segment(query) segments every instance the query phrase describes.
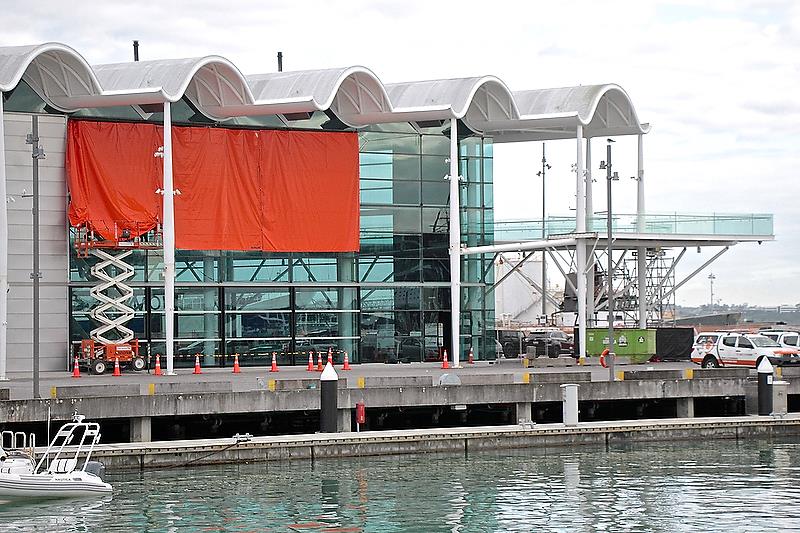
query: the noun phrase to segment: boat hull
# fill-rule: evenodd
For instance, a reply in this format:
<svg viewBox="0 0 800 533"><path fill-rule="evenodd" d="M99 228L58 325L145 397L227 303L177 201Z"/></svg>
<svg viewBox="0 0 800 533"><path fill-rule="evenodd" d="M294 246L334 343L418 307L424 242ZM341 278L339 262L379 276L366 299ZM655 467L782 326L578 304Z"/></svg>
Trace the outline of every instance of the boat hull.
<svg viewBox="0 0 800 533"><path fill-rule="evenodd" d="M75 475L74 473L61 476L38 474L0 476L0 498L68 498L106 495L112 493L112 487L95 476L89 474Z"/></svg>

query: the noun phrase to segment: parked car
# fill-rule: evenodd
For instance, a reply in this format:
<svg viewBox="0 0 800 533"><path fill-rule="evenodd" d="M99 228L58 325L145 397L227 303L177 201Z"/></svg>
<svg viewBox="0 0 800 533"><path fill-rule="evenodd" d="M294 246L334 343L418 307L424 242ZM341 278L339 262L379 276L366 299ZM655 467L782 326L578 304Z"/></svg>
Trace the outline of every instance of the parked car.
<svg viewBox="0 0 800 533"><path fill-rule="evenodd" d="M567 334L559 330L553 330L551 331L535 331L530 333L526 339L526 347L534 347L536 351L537 356L545 355L549 357L557 357L562 354L574 355L574 345Z"/></svg>
<svg viewBox="0 0 800 533"><path fill-rule="evenodd" d="M800 346L800 334L796 331L772 330L764 330L759 332L759 334L763 335L775 341L783 347L785 348L796 349Z"/></svg>
<svg viewBox="0 0 800 533"><path fill-rule="evenodd" d="M760 334L725 332L714 332L699 335L692 353L691 360L705 368L711 368L725 366L741 366L755 368L765 356L772 364L778 366L790 364L800 364L800 350L782 347L779 343L770 338Z"/></svg>
<svg viewBox="0 0 800 533"><path fill-rule="evenodd" d="M505 357L510 358L516 357L525 352L525 345L526 335L524 331L518 330L496 330L496 337L502 346Z"/></svg>

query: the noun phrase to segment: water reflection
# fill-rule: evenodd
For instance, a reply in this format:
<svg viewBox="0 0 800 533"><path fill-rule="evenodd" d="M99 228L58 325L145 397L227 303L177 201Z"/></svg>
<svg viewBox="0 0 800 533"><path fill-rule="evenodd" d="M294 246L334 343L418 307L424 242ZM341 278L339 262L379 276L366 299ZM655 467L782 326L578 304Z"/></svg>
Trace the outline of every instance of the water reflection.
<svg viewBox="0 0 800 533"><path fill-rule="evenodd" d="M242 532L253 531L366 532L581 531L800 531L795 505L800 495L795 479L800 475L800 444L755 441L729 442L722 441L614 448L608 451L593 448L536 450L454 456L412 456L286 463L235 465L112 475L108 479L115 486L114 499L0 504L0 532L190 532L200 531Z"/></svg>

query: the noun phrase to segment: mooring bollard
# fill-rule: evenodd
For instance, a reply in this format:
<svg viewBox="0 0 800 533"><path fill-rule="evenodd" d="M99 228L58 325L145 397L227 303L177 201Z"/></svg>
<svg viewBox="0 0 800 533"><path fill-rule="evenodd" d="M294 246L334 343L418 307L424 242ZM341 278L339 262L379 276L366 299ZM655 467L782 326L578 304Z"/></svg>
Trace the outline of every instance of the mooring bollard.
<svg viewBox="0 0 800 533"><path fill-rule="evenodd" d="M565 426L576 426L578 423L578 384L561 384L563 399L562 409L563 411L563 422Z"/></svg>
<svg viewBox="0 0 800 533"><path fill-rule="evenodd" d="M758 378L758 414L762 416L771 414L773 409L773 367L768 358L763 357L757 368Z"/></svg>
<svg viewBox="0 0 800 533"><path fill-rule="evenodd" d="M333 433L337 432L338 396L338 376L330 361L326 365L320 377L320 432Z"/></svg>

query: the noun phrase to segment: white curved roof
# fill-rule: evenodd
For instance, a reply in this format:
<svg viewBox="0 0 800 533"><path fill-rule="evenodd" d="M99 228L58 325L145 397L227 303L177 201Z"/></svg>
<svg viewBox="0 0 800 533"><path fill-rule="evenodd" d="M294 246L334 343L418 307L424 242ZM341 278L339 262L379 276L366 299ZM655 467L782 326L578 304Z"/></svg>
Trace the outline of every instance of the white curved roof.
<svg viewBox="0 0 800 533"><path fill-rule="evenodd" d="M91 107L152 104L177 101L186 96L203 115L215 120L224 120L232 117L331 111L345 124L356 127L375 123L416 122L457 118L474 131L491 135L498 142L553 139L574 137L578 123L583 125L586 137L646 133L650 126L640 122L628 94L620 87L610 84L512 92L500 78L489 76L383 84L371 70L360 66L342 68L261 74L244 76L234 64L221 56L160 60L90 66L74 49L59 43L46 43L41 45L0 48L0 91L12 91L23 78L49 105L66 112Z"/></svg>
<svg viewBox="0 0 800 533"><path fill-rule="evenodd" d="M521 114L519 120L509 121L495 120L486 131L491 132L496 142L508 142L526 140L542 140L574 137L578 123L584 127L584 137L627 135L649 132L649 125L640 122L629 96L622 88L614 84L605 84L572 87L519 91L513 93Z"/></svg>
<svg viewBox="0 0 800 533"><path fill-rule="evenodd" d="M73 111L82 106L71 106L73 98L89 95L98 95L103 91L94 71L82 56L69 46L58 43L45 43L38 45L7 47L0 47L0 91L5 92L13 90L23 78L40 97L52 106L62 111Z"/></svg>

